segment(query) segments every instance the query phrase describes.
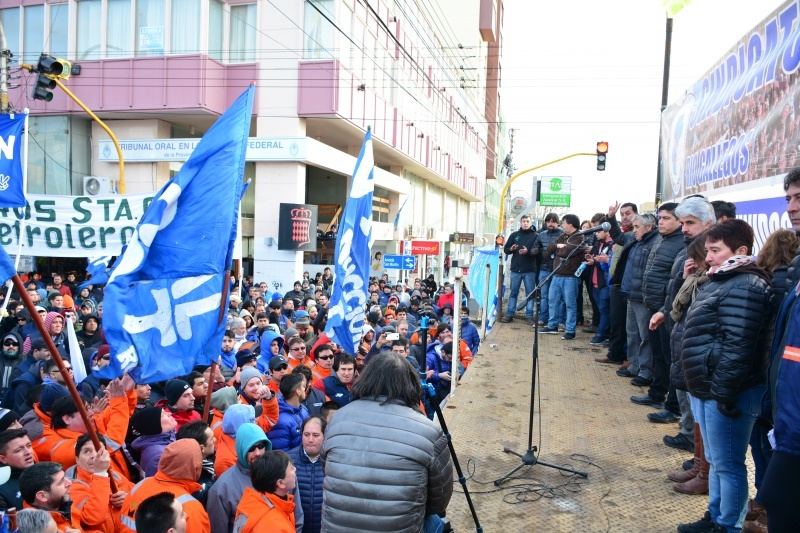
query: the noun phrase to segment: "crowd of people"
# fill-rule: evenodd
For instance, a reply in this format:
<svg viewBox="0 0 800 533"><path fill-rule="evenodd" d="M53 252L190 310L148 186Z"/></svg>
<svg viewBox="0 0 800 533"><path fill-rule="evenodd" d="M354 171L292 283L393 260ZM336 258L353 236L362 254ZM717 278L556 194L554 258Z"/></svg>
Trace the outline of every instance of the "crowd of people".
<svg viewBox="0 0 800 533"><path fill-rule="evenodd" d="M24 276L25 286L69 374L64 377L27 311L13 291L0 327L3 344L0 366L0 511L14 509L21 533L52 531L242 532L257 531L441 531L453 483L447 439L433 419L436 406L468 367L481 339L470 319L465 297L458 303L451 283L437 284L433 277L390 283L386 275L370 278L362 340L353 354L345 351L324 333L333 278L329 267L312 278L307 271L284 295L246 276L240 283L232 277L228 321L216 365L199 365L190 373L159 383L137 383L127 375L110 381L98 375L113 355L102 333L103 287L78 282L75 275L53 274L45 281L35 271ZM77 404L66 388L79 359L89 374L77 384L82 406ZM102 444L96 450L80 410L85 408ZM80 342L80 354L70 349L66 331L73 327ZM454 350L453 327L458 322L461 336ZM422 381L432 384L436 394L427 393ZM203 417L209 397L208 418Z"/></svg>
<svg viewBox="0 0 800 533"><path fill-rule="evenodd" d="M664 445L694 454L678 470L666 473L679 494L709 494L707 513L698 521L677 526L679 533L797 531L800 514L795 502L800 464L800 424L796 388L800 358L799 308L794 305L800 289L800 237L800 169L785 177L787 208L794 229L775 229L754 258L754 230L736 217L734 204L723 201L710 202L698 195L659 205L655 214L638 213L635 203L619 203L583 222L574 214L545 216L546 227L537 232L528 217L521 218L519 230L510 234L503 247L510 260L511 290L503 322L513 322L521 286L527 294L542 282L538 327L541 334L561 335L562 340L575 343L577 326L594 335L588 343L608 350L596 363L619 365L615 373L647 391L630 397L632 403L656 409L645 417L651 423L678 424L679 433L663 437ZM755 467L755 498L750 499L746 462L748 444ZM524 314L528 325L535 324L534 299L529 300ZM592 307L591 321L582 317L584 288ZM580 232L607 223L600 231Z"/></svg>

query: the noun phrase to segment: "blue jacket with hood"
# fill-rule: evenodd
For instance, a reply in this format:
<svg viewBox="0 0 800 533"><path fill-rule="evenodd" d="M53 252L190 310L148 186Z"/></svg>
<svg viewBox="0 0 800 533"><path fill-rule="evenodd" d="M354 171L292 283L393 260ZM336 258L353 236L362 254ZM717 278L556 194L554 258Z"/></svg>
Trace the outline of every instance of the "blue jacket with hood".
<svg viewBox="0 0 800 533"><path fill-rule="evenodd" d="M461 320L460 336L467 344L473 356L476 355L481 342L480 335L475 325L465 315Z"/></svg>
<svg viewBox="0 0 800 533"><path fill-rule="evenodd" d="M286 403L285 399L281 396L278 400L280 414L277 422L269 432L268 436L274 448L279 450L288 451L302 443L302 434L301 427L304 420L309 417L308 411L305 406L296 407Z"/></svg>
<svg viewBox="0 0 800 533"><path fill-rule="evenodd" d="M268 364L273 355L270 348L272 342L277 339L279 346L279 353L283 353L284 343L285 342L282 336L268 329L263 332L261 339L261 345L260 354L256 361L257 369L264 374L268 374L269 370Z"/></svg>

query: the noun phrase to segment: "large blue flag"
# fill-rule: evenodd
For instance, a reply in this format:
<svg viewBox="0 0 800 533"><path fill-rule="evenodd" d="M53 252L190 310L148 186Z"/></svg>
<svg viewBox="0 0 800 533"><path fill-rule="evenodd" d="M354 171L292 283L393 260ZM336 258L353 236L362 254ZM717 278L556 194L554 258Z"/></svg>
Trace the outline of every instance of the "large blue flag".
<svg viewBox="0 0 800 533"><path fill-rule="evenodd" d="M24 193L24 178L22 160L23 128L25 123L26 114L17 114L13 116L0 114L0 207L6 208L11 207L25 207L26 203Z"/></svg>
<svg viewBox="0 0 800 533"><path fill-rule="evenodd" d="M254 88L252 84L217 121L201 140L178 174L158 192L139 223L129 243L115 263L105 290L103 330L111 348L111 364L104 376L118 376L127 371L139 383L149 383L187 374L196 364L208 364L218 357L226 323L219 320L220 307L227 309L228 301L222 301L224 285L230 282L224 271L231 266L240 200L246 186L242 183L246 149L251 121Z"/></svg>
<svg viewBox="0 0 800 533"><path fill-rule="evenodd" d="M337 237L335 255L335 274L326 327L326 334L349 353L355 355L361 338L365 315L370 267L370 249L372 242L372 206L374 186L373 172L374 162L371 131L368 129L353 174L349 197L346 204Z"/></svg>
<svg viewBox="0 0 800 533"><path fill-rule="evenodd" d="M0 285L3 285L16 274L15 266L13 261L2 246L0 246Z"/></svg>

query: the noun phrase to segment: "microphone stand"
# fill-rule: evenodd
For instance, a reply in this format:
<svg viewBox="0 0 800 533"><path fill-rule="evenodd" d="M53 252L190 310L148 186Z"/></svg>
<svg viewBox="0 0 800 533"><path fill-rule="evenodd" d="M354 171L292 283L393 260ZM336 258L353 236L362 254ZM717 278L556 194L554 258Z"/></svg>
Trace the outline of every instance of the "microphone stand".
<svg viewBox="0 0 800 533"><path fill-rule="evenodd" d="M586 234L583 234L581 245L575 247L569 253L550 274L538 284L518 306L517 310L523 309L531 299L535 299L534 312L534 338L532 352L533 359L532 364L531 389L528 436L526 452L522 454L516 452L505 446L503 451L520 457L521 463L504 475L493 482L495 486L499 486L525 466L533 466L537 464L558 470L578 475L584 478L588 478L588 473L570 468L560 466L538 460L538 448L533 445L534 410L534 402L536 387L536 382L539 378L538 356L539 352L539 309L541 297L541 288L550 281L552 277L564 267L568 261L578 250L582 250L586 239Z"/></svg>

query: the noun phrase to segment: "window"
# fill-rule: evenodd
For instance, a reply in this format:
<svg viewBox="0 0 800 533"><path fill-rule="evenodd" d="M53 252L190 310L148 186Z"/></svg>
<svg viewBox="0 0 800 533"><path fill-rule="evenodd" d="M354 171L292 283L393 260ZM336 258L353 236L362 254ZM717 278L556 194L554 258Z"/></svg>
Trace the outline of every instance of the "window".
<svg viewBox="0 0 800 533"><path fill-rule="evenodd" d="M44 5L24 7L24 39L22 60L27 63L37 63L39 56L43 52L44 40Z"/></svg>
<svg viewBox="0 0 800 533"><path fill-rule="evenodd" d="M386 223L389 222L389 210L390 204L389 191L380 187L374 187L373 198L373 214L372 219L376 222L382 222Z"/></svg>
<svg viewBox="0 0 800 533"><path fill-rule="evenodd" d="M209 21L208 44L208 56L221 62L223 59L224 35L225 14L224 4L218 0L209 0Z"/></svg>
<svg viewBox="0 0 800 533"><path fill-rule="evenodd" d="M14 8L0 9L0 24L3 25L6 37L8 48L13 51L18 51L20 46L20 8L16 7Z"/></svg>
<svg viewBox="0 0 800 533"><path fill-rule="evenodd" d="M230 52L229 57L229 62L252 62L256 60L255 48L256 42L256 4L232 5L230 10L231 16L230 38L229 45Z"/></svg>
<svg viewBox="0 0 800 533"><path fill-rule="evenodd" d="M52 56L67 59L69 6L66 4L49 4L49 25L47 29L47 37L48 45L45 47Z"/></svg>
<svg viewBox="0 0 800 533"><path fill-rule="evenodd" d="M108 0L107 25L106 54L107 58L127 57L131 57L131 0Z"/></svg>
<svg viewBox="0 0 800 533"><path fill-rule="evenodd" d="M195 54L199 52L200 18L200 0L171 0L171 13L170 52L173 54Z"/></svg>
<svg viewBox="0 0 800 533"><path fill-rule="evenodd" d="M160 55L164 55L165 37L165 0L137 0L136 5L136 31L135 36L136 48L136 57Z"/></svg>
<svg viewBox="0 0 800 533"><path fill-rule="evenodd" d="M81 0L77 5L77 60L85 60L100 59L101 36L98 30L101 26L101 12L102 4L101 0Z"/></svg>
<svg viewBox="0 0 800 533"><path fill-rule="evenodd" d="M325 17L336 21L334 0L307 0L305 4L304 31L306 35L305 58L310 59L332 58L331 50L333 50L334 33L334 27ZM344 10L345 17L349 15L348 10Z"/></svg>
<svg viewBox="0 0 800 533"><path fill-rule="evenodd" d="M82 176L89 175L87 163L91 160L89 134L90 125L88 120L65 116L51 117L31 116L29 120L32 140L29 145L28 176L28 193L37 194L71 195L83 192L72 188L74 183L78 187ZM81 166L74 169L73 164ZM76 127L80 134L76 134Z"/></svg>

